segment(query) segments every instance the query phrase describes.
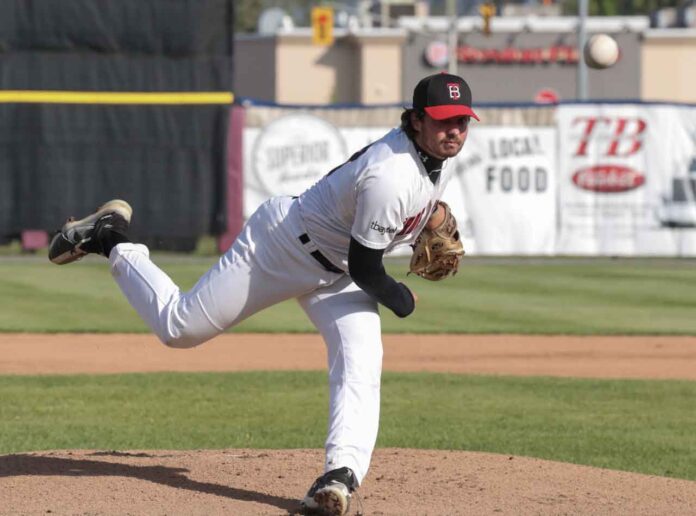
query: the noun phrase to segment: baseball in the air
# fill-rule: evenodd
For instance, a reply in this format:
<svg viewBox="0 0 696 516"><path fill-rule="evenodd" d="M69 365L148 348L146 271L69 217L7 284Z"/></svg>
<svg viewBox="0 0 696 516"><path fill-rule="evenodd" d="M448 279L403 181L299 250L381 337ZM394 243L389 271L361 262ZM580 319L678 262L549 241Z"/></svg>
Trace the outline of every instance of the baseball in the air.
<svg viewBox="0 0 696 516"><path fill-rule="evenodd" d="M586 63L590 68L599 69L607 68L613 66L617 61L619 57L619 48L617 42L610 36L606 34L596 34L589 38L584 48L584 58Z"/></svg>

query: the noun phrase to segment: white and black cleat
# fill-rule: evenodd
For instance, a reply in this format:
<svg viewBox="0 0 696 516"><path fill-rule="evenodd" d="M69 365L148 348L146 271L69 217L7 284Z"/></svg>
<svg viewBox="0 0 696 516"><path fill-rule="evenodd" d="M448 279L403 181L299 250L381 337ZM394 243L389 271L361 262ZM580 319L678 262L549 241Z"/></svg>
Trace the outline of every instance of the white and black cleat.
<svg viewBox="0 0 696 516"><path fill-rule="evenodd" d="M132 215L132 207L125 201L117 199L108 202L99 208L95 212L80 220L69 219L53 237L49 246L49 258L51 262L61 265L71 263L90 253L105 254L99 237L106 231L125 232L128 228Z"/></svg>
<svg viewBox="0 0 696 516"><path fill-rule="evenodd" d="M323 516L343 516L347 514L350 508L350 502L352 494L358 486L353 471L346 467L327 472L316 480L305 496L301 504L306 514L313 514Z"/></svg>

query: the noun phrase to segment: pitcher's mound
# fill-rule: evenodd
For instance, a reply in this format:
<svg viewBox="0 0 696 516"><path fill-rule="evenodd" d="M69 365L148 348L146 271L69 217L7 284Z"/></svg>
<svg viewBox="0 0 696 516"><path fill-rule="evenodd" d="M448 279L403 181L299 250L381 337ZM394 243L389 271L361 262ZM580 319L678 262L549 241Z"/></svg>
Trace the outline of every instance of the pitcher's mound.
<svg viewBox="0 0 696 516"><path fill-rule="evenodd" d="M298 502L320 471L323 458L323 450L87 451L43 452L0 456L0 514L197 514L272 515L295 514L300 510ZM532 514L696 514L696 482L607 470L528 458L482 453L387 449L375 451L372 469L353 501L351 514L379 515Z"/></svg>

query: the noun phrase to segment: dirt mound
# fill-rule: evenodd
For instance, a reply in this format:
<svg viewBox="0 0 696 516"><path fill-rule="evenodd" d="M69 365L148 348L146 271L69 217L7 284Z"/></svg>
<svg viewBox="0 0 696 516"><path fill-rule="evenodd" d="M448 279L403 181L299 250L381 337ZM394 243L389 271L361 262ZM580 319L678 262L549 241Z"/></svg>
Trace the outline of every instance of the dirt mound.
<svg viewBox="0 0 696 516"><path fill-rule="evenodd" d="M1 514L216 514L269 515L298 514L298 501L318 473L323 455L321 450L224 450L220 451L72 451L30 453L0 457ZM696 514L696 483L686 481L599 469L527 458L480 453L382 449L376 451L373 467L365 484L354 499L351 515L361 511L364 515L543 514Z"/></svg>

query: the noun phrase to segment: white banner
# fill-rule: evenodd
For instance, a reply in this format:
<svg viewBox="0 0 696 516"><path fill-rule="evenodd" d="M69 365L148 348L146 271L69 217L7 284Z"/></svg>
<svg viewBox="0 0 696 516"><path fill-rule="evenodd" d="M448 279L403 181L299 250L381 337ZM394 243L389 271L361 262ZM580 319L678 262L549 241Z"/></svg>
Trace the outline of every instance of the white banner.
<svg viewBox="0 0 696 516"><path fill-rule="evenodd" d="M551 128L478 127L472 123L468 141L459 156L446 165L455 168L456 173L442 199L449 203L459 223L467 254L552 254L555 249L556 219L556 157L555 130ZM260 204L273 195L297 195L356 151L387 133L392 128L337 128L311 114L299 113L278 119L264 128L245 128L244 133L244 216L249 217ZM408 250L399 250L395 254L409 254Z"/></svg>
<svg viewBox="0 0 696 516"><path fill-rule="evenodd" d="M348 129L338 128L323 119L307 113L300 113L283 116L262 128L245 128L243 136L244 146L244 217L248 218L266 199L278 195L299 195L332 169L344 162L355 152L371 142L383 136L391 128Z"/></svg>
<svg viewBox="0 0 696 516"><path fill-rule="evenodd" d="M652 255L681 256L696 255L696 107L629 104L614 105L606 104L561 105L557 111L560 147L559 156L559 223L558 254L583 255Z"/></svg>
<svg viewBox="0 0 696 516"><path fill-rule="evenodd" d="M245 128L243 136L244 148L244 215L247 219L260 204L270 197L278 195L298 195L334 167L346 160L349 156L345 140L336 127L321 118L300 112L279 118L260 129L254 128Z"/></svg>
<svg viewBox="0 0 696 516"><path fill-rule="evenodd" d="M467 143L459 155L447 165L456 167L456 175L447 189L443 199L450 204L462 230L464 244L468 254L505 255L545 255L555 253L556 220L556 153L555 128L497 127L478 127L472 123Z"/></svg>

